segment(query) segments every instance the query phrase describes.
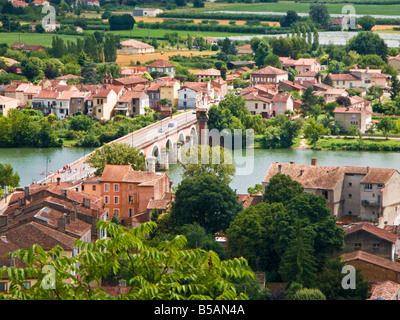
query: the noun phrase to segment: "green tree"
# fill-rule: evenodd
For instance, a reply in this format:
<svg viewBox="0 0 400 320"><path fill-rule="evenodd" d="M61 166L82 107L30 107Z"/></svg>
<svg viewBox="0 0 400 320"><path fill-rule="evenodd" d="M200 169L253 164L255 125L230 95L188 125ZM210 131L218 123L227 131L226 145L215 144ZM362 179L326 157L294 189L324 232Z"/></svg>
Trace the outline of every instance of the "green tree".
<svg viewBox="0 0 400 320"><path fill-rule="evenodd" d="M95 175L97 176L101 176L106 164L117 165L131 165L134 170L145 170L145 156L136 148L130 146L124 143L112 143L110 144L106 144L100 148L95 150L95 152L84 162L90 164L94 168L96 168Z"/></svg>
<svg viewBox="0 0 400 320"><path fill-rule="evenodd" d="M273 271L277 270L280 262L280 257L275 249L275 235L274 230L275 218L278 213L284 209L282 203L261 203L257 205L249 207L239 212L228 228L226 234L229 245L227 251L229 257L244 257L249 263L252 269L262 271Z"/></svg>
<svg viewBox="0 0 400 320"><path fill-rule="evenodd" d="M317 268L312 243L312 236L314 231L310 228L305 227L301 221L296 219L294 229L295 234L293 239L289 242L281 261L279 271L284 280L288 282L288 286L293 282L299 283L306 287L313 286Z"/></svg>
<svg viewBox="0 0 400 320"><path fill-rule="evenodd" d="M225 149L224 147L219 145L212 147L208 145L193 145L195 146L183 150L183 153L185 161L180 161L178 162L184 169L182 177L187 178L208 174L212 174L228 184L231 182L236 170L232 160L232 156L229 149Z"/></svg>
<svg viewBox="0 0 400 320"><path fill-rule="evenodd" d="M285 205L293 198L301 194L304 190L302 186L298 181L292 180L290 176L280 173L276 173L270 180L268 184L265 188L265 191L263 197L263 201L269 203L282 203Z"/></svg>
<svg viewBox="0 0 400 320"><path fill-rule="evenodd" d="M304 288L299 290L294 294L292 299L295 300L327 300L325 295L318 289L312 288L311 289L307 288Z"/></svg>
<svg viewBox="0 0 400 320"><path fill-rule="evenodd" d="M108 19L110 26L110 30L132 30L134 26L135 22L135 20L131 14L124 14L120 15L113 15Z"/></svg>
<svg viewBox="0 0 400 320"><path fill-rule="evenodd" d="M107 32L105 36L104 47L104 58L105 62L115 62L117 58L117 51L116 40L113 34L108 33Z"/></svg>
<svg viewBox="0 0 400 320"><path fill-rule="evenodd" d="M377 129L381 131L386 138L387 139L390 132L395 129L395 121L392 119L388 117L385 117L379 121L377 125Z"/></svg>
<svg viewBox="0 0 400 320"><path fill-rule="evenodd" d="M90 62L86 62L82 68L81 71L81 75L83 78L83 80L82 80L84 84L96 84L100 81L98 81L98 76L96 70L96 66L94 63Z"/></svg>
<svg viewBox="0 0 400 320"><path fill-rule="evenodd" d="M315 146L321 135L325 134L327 131L325 127L320 123L318 122L313 118L308 118L306 122L307 122L307 125L306 125L303 130L305 139L310 139L311 141L314 145Z"/></svg>
<svg viewBox="0 0 400 320"><path fill-rule="evenodd" d="M198 249L185 250L186 240L185 236L176 236L173 240L161 243L156 247L149 246L145 239L156 227L155 222L149 222L128 230L120 225L100 220L96 226L106 231L109 237L92 243L76 240L76 245L79 250L79 254L69 257L60 245L46 252L40 245L34 245L27 249L21 249L8 254L13 259L17 259L23 262L24 267L6 267L0 269L0 276L8 275L8 279L11 283L8 295L1 293L1 298L7 299L30 300L97 300L106 299L153 300L214 299L223 300L248 299L244 293L237 294L235 287L228 279L233 276L237 278L254 278L254 274L247 267L247 262L242 258L231 260L222 261L215 252ZM90 285L92 281L98 281L112 274L123 274L129 288L128 293L120 293L117 297L108 294L100 287L94 288ZM55 278L54 289L49 289L42 285L47 279L47 272L42 272L45 265L55 268ZM30 279L39 279L29 290L24 289L23 283Z"/></svg>
<svg viewBox="0 0 400 320"><path fill-rule="evenodd" d="M379 35L370 31L361 31L354 37L350 39L347 43L345 47L346 51L348 52L352 50L356 51L358 54L362 55L375 54L381 57L385 62L388 54L388 47L382 38L379 37Z"/></svg>
<svg viewBox="0 0 400 320"><path fill-rule="evenodd" d="M391 79L391 85L389 91L391 100L395 100L398 95L399 95L400 91L400 83L399 79L395 76L392 76Z"/></svg>
<svg viewBox="0 0 400 320"><path fill-rule="evenodd" d="M280 22L281 27L290 27L292 23L294 23L300 21L301 19L295 10L288 10L286 14L280 21Z"/></svg>
<svg viewBox="0 0 400 320"><path fill-rule="evenodd" d="M202 175L183 179L179 184L175 194L175 200L172 204L171 212L171 216L175 219L178 226L190 223L197 223L203 227L208 233L213 233L226 230L229 226L230 222L234 219L237 213L243 208L242 204L238 202L238 198L234 191L230 188L228 184L212 174L206 174Z"/></svg>
<svg viewBox="0 0 400 320"><path fill-rule="evenodd" d="M14 187L18 187L20 182L20 177L17 172L14 172L14 168L8 163L4 164L0 163L0 189L6 186Z"/></svg>
<svg viewBox="0 0 400 320"><path fill-rule="evenodd" d="M330 16L326 5L322 4L314 4L314 3L310 5L309 15L311 19L315 22L319 24L324 28L328 27L328 23Z"/></svg>
<svg viewBox="0 0 400 320"><path fill-rule="evenodd" d="M357 19L357 23L366 31L371 31L371 29L375 26L376 22L375 18L371 16L363 16Z"/></svg>

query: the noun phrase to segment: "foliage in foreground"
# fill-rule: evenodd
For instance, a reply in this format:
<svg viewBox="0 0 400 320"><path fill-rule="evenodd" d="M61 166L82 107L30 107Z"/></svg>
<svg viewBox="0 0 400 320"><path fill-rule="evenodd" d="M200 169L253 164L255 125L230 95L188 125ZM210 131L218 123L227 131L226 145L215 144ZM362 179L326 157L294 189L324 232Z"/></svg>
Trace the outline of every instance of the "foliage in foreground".
<svg viewBox="0 0 400 320"><path fill-rule="evenodd" d="M40 245L35 245L28 249L20 249L9 254L12 259L20 260L25 266L24 268L14 267L5 267L0 270L0 277L8 276L11 283L9 295L1 294L0 298L13 299L58 300L56 299L75 300L95 299L178 300L184 299L193 300L221 300L248 299L244 293L237 294L235 287L229 280L235 278L254 278L254 274L247 269L247 261L243 258L221 261L215 252L198 249L183 250L187 241L184 236L176 236L173 240L160 243L158 247L150 247L144 239L156 228L155 222L149 222L129 230L111 222L99 221L97 227L107 231L109 238L98 240L94 243L87 243L80 240L74 241L80 253L72 257L68 257L59 245L47 252ZM120 293L117 297L107 294L101 287L92 287L91 283L100 281L112 272L116 274L123 269L133 276L126 280L129 287L129 293ZM49 275L42 270L50 270L55 269L55 278L54 289L45 289L43 284L52 285L47 280ZM27 290L22 284L30 279L39 279L32 287ZM52 260L53 255L58 258Z"/></svg>

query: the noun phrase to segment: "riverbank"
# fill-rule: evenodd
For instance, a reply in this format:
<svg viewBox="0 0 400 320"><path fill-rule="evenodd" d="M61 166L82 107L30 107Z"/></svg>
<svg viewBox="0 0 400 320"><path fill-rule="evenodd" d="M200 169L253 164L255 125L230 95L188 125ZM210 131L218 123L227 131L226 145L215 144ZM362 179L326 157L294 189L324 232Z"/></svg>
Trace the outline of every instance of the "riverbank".
<svg viewBox="0 0 400 320"><path fill-rule="evenodd" d="M339 137L335 138L324 138L320 139L316 142L315 146L311 146L312 149L319 150L329 150L336 151L334 150L355 151L385 151L400 152L400 139L396 139L374 138L370 137L361 139L357 137Z"/></svg>

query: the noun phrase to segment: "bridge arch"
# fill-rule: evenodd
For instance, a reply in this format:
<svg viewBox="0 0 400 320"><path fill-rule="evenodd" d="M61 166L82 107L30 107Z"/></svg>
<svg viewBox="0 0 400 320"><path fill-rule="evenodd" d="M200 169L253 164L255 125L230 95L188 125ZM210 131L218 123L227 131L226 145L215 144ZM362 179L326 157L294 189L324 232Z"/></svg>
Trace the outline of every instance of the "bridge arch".
<svg viewBox="0 0 400 320"><path fill-rule="evenodd" d="M178 134L178 142L181 142L183 145L184 147L186 142L186 137L183 131L180 131Z"/></svg>
<svg viewBox="0 0 400 320"><path fill-rule="evenodd" d="M173 163L174 159L175 159L175 155L174 144L171 138L167 138L165 145L166 156L168 157L168 161L169 163Z"/></svg>
<svg viewBox="0 0 400 320"><path fill-rule="evenodd" d="M190 135L192 135L194 140L193 142L194 144L198 144L198 139L197 130L195 126L192 126L190 129Z"/></svg>

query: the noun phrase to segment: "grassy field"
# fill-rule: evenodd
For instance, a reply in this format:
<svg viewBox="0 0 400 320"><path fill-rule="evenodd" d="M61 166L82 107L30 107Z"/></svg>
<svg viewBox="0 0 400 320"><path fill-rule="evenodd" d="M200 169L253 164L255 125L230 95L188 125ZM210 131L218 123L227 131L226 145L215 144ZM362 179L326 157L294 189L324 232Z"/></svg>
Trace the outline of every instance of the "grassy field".
<svg viewBox="0 0 400 320"><path fill-rule="evenodd" d="M130 66L132 61L134 63L139 60L142 64L152 60L161 59L168 60L171 56L179 54L183 56L206 55L213 55L216 53L212 51L198 51L181 50L177 51L159 52L140 54L117 54L117 63L122 66Z"/></svg>
<svg viewBox="0 0 400 320"><path fill-rule="evenodd" d="M13 43L18 42L35 45L42 45L46 47L50 47L52 43L52 37L56 35L53 34L27 33L0 33L0 43L6 43L11 46ZM78 36L68 35L61 35L65 42L66 41L71 40L75 41Z"/></svg>
<svg viewBox="0 0 400 320"><path fill-rule="evenodd" d="M357 150L380 151L400 151L400 140L392 140L383 138L381 139L361 139L361 145L359 139L353 138L324 138L318 140L316 144L316 148L324 150Z"/></svg>
<svg viewBox="0 0 400 320"><path fill-rule="evenodd" d="M244 3L224 4L224 6L209 6L208 10L217 11L230 10L228 11L247 12L286 12L289 10L294 10L298 13L308 13L309 11L310 3L292 2L279 2L275 3L256 3L248 4ZM392 5L375 5L353 4L356 10L355 14L382 15L400 15L400 4ZM340 4L336 3L332 4L327 3L326 5L330 14L341 14L343 7L348 4Z"/></svg>

